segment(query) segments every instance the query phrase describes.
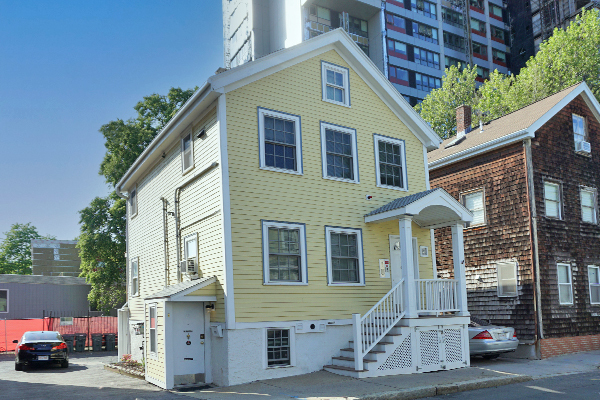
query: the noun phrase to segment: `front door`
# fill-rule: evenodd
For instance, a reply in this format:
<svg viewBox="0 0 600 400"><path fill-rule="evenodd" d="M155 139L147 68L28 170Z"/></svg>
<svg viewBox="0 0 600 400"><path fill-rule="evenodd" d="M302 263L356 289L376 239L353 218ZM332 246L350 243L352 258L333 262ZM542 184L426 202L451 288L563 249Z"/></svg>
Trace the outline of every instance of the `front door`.
<svg viewBox="0 0 600 400"><path fill-rule="evenodd" d="M402 278L402 271L400 255L401 255L400 236L398 235L389 235L390 253L390 268L391 272L392 286L398 283ZM419 280L418 253L418 245L417 238L412 237L412 241L413 253L413 258L414 278Z"/></svg>
<svg viewBox="0 0 600 400"><path fill-rule="evenodd" d="M174 366L175 384L189 384L204 381L205 365L204 355L205 357L204 303L200 302L173 302L173 325L174 333L173 337L174 341L173 347L174 351Z"/></svg>

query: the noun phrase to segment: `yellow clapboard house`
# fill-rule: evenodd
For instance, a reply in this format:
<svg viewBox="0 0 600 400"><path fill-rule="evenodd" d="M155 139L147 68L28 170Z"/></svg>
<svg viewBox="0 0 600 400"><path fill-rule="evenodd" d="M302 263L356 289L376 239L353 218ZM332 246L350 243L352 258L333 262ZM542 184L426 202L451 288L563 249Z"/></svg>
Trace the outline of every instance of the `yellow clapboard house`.
<svg viewBox="0 0 600 400"><path fill-rule="evenodd" d="M470 213L443 190L429 188L426 152L439 146L440 140L343 30L336 30L210 77L145 150L117 185L118 192L128 199L127 240L128 303L119 312L120 352L145 361L147 380L163 388L199 383L226 385L306 373L322 369L358 377L411 373L469 366L465 277L462 243L462 224L473 219ZM433 228L452 229L455 279L437 280Z"/></svg>

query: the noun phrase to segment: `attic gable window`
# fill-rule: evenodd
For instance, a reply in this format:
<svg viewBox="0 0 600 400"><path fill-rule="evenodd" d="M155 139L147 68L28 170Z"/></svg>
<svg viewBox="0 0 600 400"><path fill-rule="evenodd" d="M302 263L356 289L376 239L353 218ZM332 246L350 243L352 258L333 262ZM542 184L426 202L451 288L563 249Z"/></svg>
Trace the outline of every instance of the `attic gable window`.
<svg viewBox="0 0 600 400"><path fill-rule="evenodd" d="M137 189L135 186L134 188L131 192L129 197L130 217L132 218L136 216L137 214Z"/></svg>
<svg viewBox="0 0 600 400"><path fill-rule="evenodd" d="M259 164L261 169L302 175L301 121L300 116L267 109L258 107L259 146L259 156L260 160Z"/></svg>
<svg viewBox="0 0 600 400"><path fill-rule="evenodd" d="M350 107L349 71L347 68L328 63L322 61L322 97L323 101Z"/></svg>
<svg viewBox="0 0 600 400"><path fill-rule="evenodd" d="M585 141L587 136L586 133L586 126L584 117L574 114L572 115L573 123L574 138L576 142L578 142Z"/></svg>
<svg viewBox="0 0 600 400"><path fill-rule="evenodd" d="M192 130L190 129L181 139L181 151L182 169L182 173L186 173L194 167L193 144Z"/></svg>

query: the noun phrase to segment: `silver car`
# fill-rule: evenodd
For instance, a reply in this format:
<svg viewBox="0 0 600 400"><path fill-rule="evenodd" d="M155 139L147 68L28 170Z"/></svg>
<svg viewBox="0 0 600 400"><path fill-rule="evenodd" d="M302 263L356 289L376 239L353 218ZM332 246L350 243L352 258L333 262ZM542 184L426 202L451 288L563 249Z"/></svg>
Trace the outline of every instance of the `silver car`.
<svg viewBox="0 0 600 400"><path fill-rule="evenodd" d="M469 336L470 356L481 356L487 359L497 358L501 353L514 352L517 348L519 342L516 336L514 328L490 325L480 320L476 322L472 321L468 328Z"/></svg>

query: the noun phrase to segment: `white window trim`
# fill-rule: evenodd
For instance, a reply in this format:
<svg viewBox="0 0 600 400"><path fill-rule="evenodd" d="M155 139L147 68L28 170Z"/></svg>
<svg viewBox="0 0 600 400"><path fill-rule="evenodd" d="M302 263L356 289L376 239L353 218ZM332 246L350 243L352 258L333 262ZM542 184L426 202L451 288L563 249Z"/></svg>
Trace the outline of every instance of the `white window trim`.
<svg viewBox="0 0 600 400"><path fill-rule="evenodd" d="M543 180L544 188L544 214L546 218L558 220L563 220L563 205L562 190L562 186L560 183L548 180ZM555 201L551 199L547 199L546 194L546 184L557 186L558 200L558 213L559 213L558 217L549 216L547 212L546 201Z"/></svg>
<svg viewBox="0 0 600 400"><path fill-rule="evenodd" d="M408 191L408 187L406 165L406 154L405 141L401 139L392 138L377 134L374 134L374 148L375 152L376 174L376 186L378 187L385 188L402 191ZM386 185L381 184L380 177L379 143L380 142L385 142L390 143L401 146L401 165L402 171L403 187L399 187Z"/></svg>
<svg viewBox="0 0 600 400"><path fill-rule="evenodd" d="M580 200L581 216L582 222L592 224L598 224L598 194L597 189L592 187L580 186ZM593 198L593 221L583 221L583 201L582 192L592 192Z"/></svg>
<svg viewBox="0 0 600 400"><path fill-rule="evenodd" d="M597 275L600 280L600 267L598 266L592 265L588 265L588 290L590 298L590 304L593 305L600 305L600 301L598 302L593 302L592 299L592 295L591 290L592 284L596 286L600 286L600 283L592 283L589 279L589 270L592 269L596 269L597 271Z"/></svg>
<svg viewBox="0 0 600 400"><path fill-rule="evenodd" d="M572 276L571 265L567 263L557 263L557 285L559 289L558 297L560 306L561 305L573 305L574 303L573 292L573 283ZM569 283L559 283L558 280L558 266L565 266L567 267L569 279ZM570 295L571 301L570 303L565 303L561 302L560 297L560 288L561 284L562 286L566 286L568 285L571 296Z"/></svg>
<svg viewBox="0 0 600 400"><path fill-rule="evenodd" d="M327 280L328 286L365 286L364 265L363 251L362 230L360 229L334 227L326 226L325 229L326 249L327 265ZM356 234L357 236L358 251L359 271L359 282L355 283L345 282L333 282L332 271L331 244L331 233L335 233Z"/></svg>
<svg viewBox="0 0 600 400"><path fill-rule="evenodd" d="M147 328L148 336L148 344L147 342L148 356L149 358L157 360L158 358L158 331L157 333L158 325L158 310L157 303L150 303L148 309L148 330ZM154 353L151 349L151 343L152 331L154 331L156 347ZM151 328L151 309L154 308L155 318L155 324L156 324L155 328Z"/></svg>
<svg viewBox="0 0 600 400"><path fill-rule="evenodd" d="M138 213L138 197L137 184L136 186L135 184L130 193L130 198L128 203L130 215L130 218L134 218Z"/></svg>
<svg viewBox="0 0 600 400"><path fill-rule="evenodd" d="M307 272L307 261L306 238L305 224L299 223L294 223L271 221L266 221L262 220L262 227L263 265L263 285L308 285ZM279 281L270 281L269 264L269 252L268 229L272 227L276 228L299 229L300 233L300 255L301 259L300 268L301 280L297 282Z"/></svg>
<svg viewBox="0 0 600 400"><path fill-rule="evenodd" d="M181 162L182 170L182 174L185 174L191 170L195 167L194 150L194 143L193 130L190 126L181 137L180 142L181 143L180 148ZM186 170L184 162L184 139L189 136L190 138L191 161L191 164Z"/></svg>
<svg viewBox="0 0 600 400"><path fill-rule="evenodd" d="M289 114L264 108L258 107L258 120L259 142L259 168L265 170L280 172L298 175L303 175L302 156L301 124L301 117L297 115ZM294 122L296 129L295 135L296 157L296 170L292 170L266 166L265 153L264 116L269 116Z"/></svg>
<svg viewBox="0 0 600 400"><path fill-rule="evenodd" d="M194 258L198 259L199 248L198 243L198 234L196 233L191 233L193 234L186 235L184 238L184 256L186 259L189 258ZM187 242L192 241L192 240L196 241L196 254L191 257L187 254Z"/></svg>
<svg viewBox="0 0 600 400"><path fill-rule="evenodd" d="M518 297L518 268L517 270L518 263L515 261L499 261L496 263L497 273L497 289L498 297L508 298L513 297ZM499 264L513 264L514 266L515 286L515 290L514 294L501 294L501 276L500 271Z"/></svg>
<svg viewBox="0 0 600 400"><path fill-rule="evenodd" d="M131 292L132 292L130 297L139 297L139 257L133 257L130 265L131 275L131 283L130 281L131 288ZM136 263L137 269L137 274L134 278L133 271L133 264ZM134 287L134 279L137 279L136 291L135 292L133 291Z"/></svg>
<svg viewBox="0 0 600 400"><path fill-rule="evenodd" d="M334 104L340 105L351 108L350 97L349 70L350 69L343 67L323 61L321 60L322 92L322 100ZM343 88L344 92L344 102L340 102L333 100L327 99L326 90L327 86L326 75L327 70L331 70L342 74L344 82Z"/></svg>
<svg viewBox="0 0 600 400"><path fill-rule="evenodd" d="M263 350L263 369L270 369L291 368L296 366L295 336L295 330L291 326L281 327L274 326L263 328ZM268 366L268 342L267 331L271 329L282 330L289 330L290 334L290 365L282 365Z"/></svg>
<svg viewBox="0 0 600 400"><path fill-rule="evenodd" d="M337 181L353 183L360 183L358 166L357 147L357 137L355 129L345 127L325 122L321 122L320 125L321 135L322 169L323 178ZM345 133L351 135L352 149L352 155L354 178L353 180L329 176L327 174L327 161L326 138L326 129L329 129Z"/></svg>
<svg viewBox="0 0 600 400"><path fill-rule="evenodd" d="M587 121L585 117L574 113L572 113L572 118L575 117L581 118L583 122L583 141L586 141L587 137L588 139L587 126ZM574 140L575 142L579 142L581 140L578 140L579 135L577 133L573 132L574 136Z"/></svg>
<svg viewBox="0 0 600 400"><path fill-rule="evenodd" d="M0 291L5 291L6 293L6 311L0 311L0 314L5 314L9 313L10 309L10 302L9 298L10 294L9 293L9 289L1 289Z"/></svg>
<svg viewBox="0 0 600 400"><path fill-rule="evenodd" d="M481 192L482 193L483 215L483 222L478 224L474 224L470 222L465 224L465 228L481 227L487 225L487 221L486 202L485 187L475 189L465 192L459 194L461 204L466 207L465 201L465 197L476 193Z"/></svg>

